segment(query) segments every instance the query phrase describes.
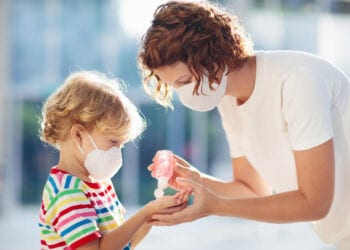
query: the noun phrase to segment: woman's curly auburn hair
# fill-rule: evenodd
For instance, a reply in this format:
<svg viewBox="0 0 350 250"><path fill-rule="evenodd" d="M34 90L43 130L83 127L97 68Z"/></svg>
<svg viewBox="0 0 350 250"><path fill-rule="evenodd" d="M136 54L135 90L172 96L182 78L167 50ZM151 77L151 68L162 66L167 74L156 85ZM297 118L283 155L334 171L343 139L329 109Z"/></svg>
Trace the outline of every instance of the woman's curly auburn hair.
<svg viewBox="0 0 350 250"><path fill-rule="evenodd" d="M184 62L196 79L197 83L193 93L197 94L202 76L207 74L210 83L219 82L221 72L228 72L240 68L247 59L253 55L253 46L252 41L239 22L236 16L229 15L215 6L206 2L195 3L191 2L170 1L159 6L154 13L152 24L142 39L142 44L140 49L138 58L140 67L143 74L143 85L147 93L151 96L160 104L166 107L172 107L171 101L172 97L171 89L167 83L162 82L160 78L154 74L154 70L163 66L167 66L177 62Z"/></svg>
<svg viewBox="0 0 350 250"><path fill-rule="evenodd" d="M110 78L103 74L96 71L79 71L70 74L62 85L52 94L48 98L45 102L42 109L42 116L40 120L41 126L39 133L41 140L59 149L60 142L65 141L70 132L71 127L75 124L80 124L89 132L96 129L100 132L113 133L117 135L123 141L128 141L133 139L140 135L144 130L146 125L144 119L135 106L122 92L122 83L116 79Z"/></svg>

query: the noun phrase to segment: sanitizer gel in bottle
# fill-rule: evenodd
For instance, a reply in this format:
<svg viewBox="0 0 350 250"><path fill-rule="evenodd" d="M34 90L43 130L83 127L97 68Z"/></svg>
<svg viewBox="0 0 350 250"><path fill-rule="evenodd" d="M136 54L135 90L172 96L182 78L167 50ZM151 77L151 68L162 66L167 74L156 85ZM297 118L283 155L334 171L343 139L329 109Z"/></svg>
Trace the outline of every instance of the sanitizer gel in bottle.
<svg viewBox="0 0 350 250"><path fill-rule="evenodd" d="M154 164L154 176L158 181L158 186L156 190L154 192L155 197L158 198L162 197L164 194L164 189L168 187L168 183L169 179L173 176L174 161L172 152L169 150L158 150L153 160Z"/></svg>

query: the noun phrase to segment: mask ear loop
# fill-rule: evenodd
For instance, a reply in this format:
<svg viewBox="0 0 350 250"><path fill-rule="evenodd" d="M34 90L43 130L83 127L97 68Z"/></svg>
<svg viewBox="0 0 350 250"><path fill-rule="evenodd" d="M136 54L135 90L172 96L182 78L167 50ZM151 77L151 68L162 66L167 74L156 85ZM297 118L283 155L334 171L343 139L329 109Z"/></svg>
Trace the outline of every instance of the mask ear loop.
<svg viewBox="0 0 350 250"><path fill-rule="evenodd" d="M79 150L82 154L83 156L87 155L85 153L79 144L76 143L77 146Z"/></svg>
<svg viewBox="0 0 350 250"><path fill-rule="evenodd" d="M87 131L88 138L89 136L90 141L94 147L97 151L100 151L92 138L88 132Z"/></svg>
<svg viewBox="0 0 350 250"><path fill-rule="evenodd" d="M99 150L96 145L92 138L89 134L87 131L87 133L88 137L90 141L96 150L99 151ZM82 148L79 144L75 142L75 143L77 146L79 150L82 154L84 157L86 154Z"/></svg>
<svg viewBox="0 0 350 250"><path fill-rule="evenodd" d="M79 150L84 157L86 154L80 145L74 140L74 142Z"/></svg>

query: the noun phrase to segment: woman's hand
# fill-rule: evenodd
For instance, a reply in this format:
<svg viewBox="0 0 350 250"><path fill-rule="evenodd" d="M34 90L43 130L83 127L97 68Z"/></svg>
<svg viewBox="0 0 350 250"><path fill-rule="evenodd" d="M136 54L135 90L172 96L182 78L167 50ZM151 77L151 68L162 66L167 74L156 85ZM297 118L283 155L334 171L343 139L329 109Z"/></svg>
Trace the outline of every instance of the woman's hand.
<svg viewBox="0 0 350 250"><path fill-rule="evenodd" d="M150 202L145 206L145 208L147 212L147 215L150 219L153 214L168 214L176 212L183 209L187 206L188 200L192 192L191 188L187 188L171 196L164 196Z"/></svg>
<svg viewBox="0 0 350 250"><path fill-rule="evenodd" d="M180 184L176 182L176 178L179 177L189 179L195 182L200 183L201 183L201 172L185 160L177 155L173 154L175 162L174 166L174 170L172 178L169 181L169 186L176 190L181 190L185 188ZM152 162L152 164L148 166L148 170L151 171L151 174L154 178L154 165Z"/></svg>
<svg viewBox="0 0 350 250"><path fill-rule="evenodd" d="M167 226L174 225L186 222L190 222L197 219L210 215L215 214L215 205L219 201L220 197L204 186L189 179L177 178L178 185L187 189L190 188L193 190L194 198L193 204L182 209L174 212L170 214L162 214L158 213L153 215L151 220L148 224L159 226Z"/></svg>

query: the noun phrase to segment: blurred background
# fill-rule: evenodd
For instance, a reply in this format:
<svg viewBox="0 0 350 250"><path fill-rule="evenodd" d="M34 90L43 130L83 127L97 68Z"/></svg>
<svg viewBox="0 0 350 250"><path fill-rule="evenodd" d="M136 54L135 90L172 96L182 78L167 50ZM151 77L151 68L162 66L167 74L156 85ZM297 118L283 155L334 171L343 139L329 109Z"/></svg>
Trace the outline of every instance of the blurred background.
<svg viewBox="0 0 350 250"><path fill-rule="evenodd" d="M164 109L153 102L143 91L136 60L140 40L149 25L155 8L166 1L154 0L0 0L0 136L1 140L0 147L0 249L39 249L39 241L37 221L42 189L50 169L57 162L58 152L42 143L38 136L38 120L43 102L47 96L59 86L70 72L79 69L101 71L109 75L123 79L128 86L126 94L140 109L147 119L148 127L142 138L126 145L124 149L124 164L122 170L113 179L119 196L130 216L141 206L152 199L156 182L146 170L156 150L167 148L182 156L203 171L226 180L232 180L229 152L217 110L206 113L193 112L179 105L175 98L175 111ZM293 49L315 53L334 63L350 75L350 0L222 0L214 2L223 6L230 12L239 16L253 40L257 50ZM305 222L287 225L274 225L229 218L211 217L191 223L169 228L155 228L138 249L306 249L335 249L331 246L324 246Z"/></svg>

